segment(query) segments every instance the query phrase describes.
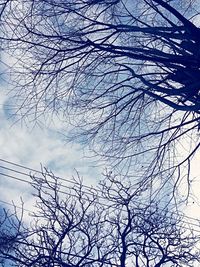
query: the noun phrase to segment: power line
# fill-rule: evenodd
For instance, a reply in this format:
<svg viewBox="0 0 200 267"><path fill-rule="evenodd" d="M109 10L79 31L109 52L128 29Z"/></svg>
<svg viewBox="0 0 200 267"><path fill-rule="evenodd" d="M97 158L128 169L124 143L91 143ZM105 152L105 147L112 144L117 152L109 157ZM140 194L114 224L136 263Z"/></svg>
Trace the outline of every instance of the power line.
<svg viewBox="0 0 200 267"><path fill-rule="evenodd" d="M34 183L18 177L0 172L0 175L4 176L8 178L20 181L31 185L31 184L33 185ZM89 190L93 189L94 191L94 188L89 187L79 183L76 181L71 181L67 179L62 178L52 175L56 178L60 179L64 181L70 181L72 184L82 186L80 187L85 187ZM31 176L26 173L0 165L0 168L2 168L25 176L31 178L29 177ZM69 195L73 196L77 196L71 193L67 193L64 191L58 190L60 193ZM60 184L59 187L65 188L71 190L72 188L66 185ZM86 191L82 190L82 192L92 196L94 196L94 194L88 191ZM98 198L101 199L106 200L107 202L107 198L98 195ZM98 189L95 188L95 192L96 191L102 193L102 191ZM102 203L106 206L110 207L110 205L105 204L107 203ZM111 196L115 197L115 195L110 193L110 197ZM42 187L48 189L47 185ZM40 179L40 177L34 176L37 180L37 178ZM115 203L115 201L111 199L110 200L110 201ZM41 174L45 174L39 171L37 172ZM142 204L136 201L136 203L140 204L140 205ZM89 200L85 198L84 198L82 199ZM51 175L50 173L46 175ZM53 182L49 182L52 183L53 185Z"/></svg>
<svg viewBox="0 0 200 267"><path fill-rule="evenodd" d="M23 165L18 164L7 160L1 159L0 160L0 161L5 162L5 163L13 165L27 170L37 172L35 173L39 173L43 175L44 175L44 172L36 170L37 169L30 168ZM74 184L80 185L77 181L73 181L68 179L57 176L53 174L54 177L62 181L63 181ZM25 173L23 172L17 171L14 169L9 168L2 166L0 166L0 168L4 168L20 174L30 177L30 174ZM84 188L87 188L89 190L94 189L93 187L82 184L81 185ZM95 187L95 191L102 193L102 191L100 189L96 188ZM68 186L60 184L61 187L69 188ZM115 196L115 195L111 193L110 192L110 196L116 197ZM98 197L104 199L106 198L102 196L101 196ZM190 217L190 219L195 220L194 218ZM141 204L141 203L136 201L136 203ZM90 194L92 193L88 192L86 193ZM189 218L188 216L185 217ZM37 178L36 175L35 177ZM50 173L49 174L50 176Z"/></svg>
<svg viewBox="0 0 200 267"><path fill-rule="evenodd" d="M19 174L26 176L30 178L31 176L31 174L23 173L25 172L18 171L14 169L10 168L0 165L0 168L4 168L3 169L11 171L16 173ZM69 182L75 185L81 185L83 187L88 187L91 191L91 188L87 186L85 186L81 184L76 181L72 181L62 178L63 181ZM59 187L68 188L66 189L70 189L72 188L66 185L60 184L59 183ZM21 180L22 182L26 182L31 184L32 182L27 181L21 178L15 178ZM33 175L36 179L40 179L40 177L38 177L34 175ZM53 175L54 177L60 179L58 180L62 180L60 178L55 176L56 175ZM90 192L86 192L91 195L93 194ZM49 174L48 172L47 175L51 176L50 172ZM95 189L95 190L100 192L101 191L97 189L97 190ZM10 176L10 178L13 178L13 176ZM46 174L44 173L40 172L42 173L40 174ZM5 174L1 173L0 174L4 175ZM102 197L100 196L100 198L104 198Z"/></svg>
<svg viewBox="0 0 200 267"><path fill-rule="evenodd" d="M37 183L33 181L33 182L25 180L26 179L19 178L15 176L7 174L0 172L0 175L4 176L4 177L16 180L20 182L22 182L33 186L36 185L37 185ZM67 192L59 189L59 190L56 191L65 195L72 196L78 197L77 196L77 195L70 193L72 192ZM93 196L95 194L87 191L82 190L80 191L84 194L87 194ZM60 185L58 186L63 187L70 190L75 189L75 187L72 187L74 188L64 185ZM107 198L97 195L96 195L98 198L99 199L107 200ZM49 189L49 187L44 185L42 187L46 189ZM102 204L109 207L111 206L105 203L101 203ZM82 184L74 183L74 184L82 186ZM84 200L88 200L88 199L83 197L82 199ZM27 174L24 174L29 177L31 177ZM53 186L53 182L48 182L51 183ZM115 201L111 200L109 201L113 202ZM98 202L96 203L100 203L98 200ZM39 177L35 177L38 178L39 180ZM2 167L1 165L0 168ZM94 200L93 202L95 202Z"/></svg>
<svg viewBox="0 0 200 267"><path fill-rule="evenodd" d="M10 178L16 180L20 182L22 182L35 186L33 185L37 185L37 183L32 182L32 183L28 181L21 178L18 178L14 176L8 174L2 173L0 171L0 175L4 176L8 178ZM57 192L64 194L64 195L73 196L77 197L78 196L69 192L66 192L61 190L57 190ZM42 187L45 189L49 189L49 187L44 185ZM84 193L88 194L89 192L82 191L82 193ZM81 199L89 201L88 200L87 198L83 198ZM105 203L101 203L103 204L110 207L110 206ZM67 187L65 188L72 189L71 187L64 186ZM89 194L92 195L92 193ZM100 198L99 195L98 198ZM97 203L99 203L98 201Z"/></svg>
<svg viewBox="0 0 200 267"><path fill-rule="evenodd" d="M27 167L23 165L19 164L6 160L0 158L0 162L1 161L5 163L13 165L17 167L19 167L25 169L29 171L32 171L43 175L44 173L41 171L28 167ZM72 181L72 180L61 177L54 175L55 178L59 178L59 180L74 184L77 182ZM81 185L84 187L90 190L91 188L92 187L85 185ZM98 189L96 189L96 191L101 191Z"/></svg>
<svg viewBox="0 0 200 267"><path fill-rule="evenodd" d="M15 176L3 173L0 172L0 175L16 180L20 182L23 182L28 184L33 184L34 186L34 182L32 183L31 182ZM43 175L44 173L40 171L14 163L11 162L6 160L0 159L0 161L2 161L12 165L16 166L39 173ZM83 187L85 187L91 190L91 187L83 185L77 182L72 181L67 179L61 178L57 176L54 177L61 179L60 180L69 182L76 185L80 185ZM0 166L0 168L3 168L14 172L20 174L30 177L28 174L11 168L8 168L4 166ZM60 193L77 197L77 196L69 192L66 193L65 191L58 190ZM197 219L195 219L186 215L182 215L183 218L187 218L198 222L200 221ZM82 192L90 195L94 196L92 193L87 191L87 192L82 190ZM61 186L68 189L72 189L71 187L64 185L59 185ZM199 224L191 223L190 221L190 224L194 226L199 227ZM111 207L111 206L105 203L103 203L97 202L99 203L109 207ZM100 196L97 197L105 200L107 200L107 198ZM134 203L139 204L141 205L142 204L138 201L134 201ZM169 212L171 214L177 214L174 212ZM43 188L50 189L47 187L43 186ZM113 201L114 203L114 200L110 199L111 203ZM182 222L188 224L188 222L184 221ZM98 188L96 191L101 192ZM84 200L89 200L86 198L84 198ZM38 178L40 177L35 177ZM190 228L185 228L188 229ZM94 189L93 187L92 189Z"/></svg>
<svg viewBox="0 0 200 267"><path fill-rule="evenodd" d="M2 203L16 208L22 210L26 212L31 212L32 214L32 211L23 207L23 208L17 205L16 206L13 202L12 204L3 200L0 199L1 204Z"/></svg>
<svg viewBox="0 0 200 267"><path fill-rule="evenodd" d="M1 202L10 206L15 207L18 209L24 210L24 211L32 213L33 215L34 217L34 215L33 211L32 211L28 209L23 208L14 204L12 204L8 202L1 200L0 201ZM101 203L96 201L98 205L99 204L103 204L103 205L108 207L111 208L115 208L105 203ZM64 194L68 194L67 195L78 197L76 195L69 193L64 192ZM185 226L181 226L182 228L187 230L191 230L190 228ZM192 223L190 223L192 225L196 227L199 227L199 225ZM196 232L200 233L200 230L194 229L192 230L195 232ZM81 199L89 201L88 200L87 198L83 198ZM188 224L188 222L187 222L183 220L182 221L182 222ZM24 180L22 181L27 183L27 181ZM44 187L44 188L49 189L48 187ZM169 218L168 216L165 217ZM6 177L8 176L7 174ZM1 172L0 174L1 176ZM93 202L95 202L94 200Z"/></svg>
<svg viewBox="0 0 200 267"><path fill-rule="evenodd" d="M44 172L36 170L37 169L30 168L23 165L18 164L7 160L1 159L0 160L1 161L7 163L27 170L37 172L35 173L39 173L43 175L44 175ZM54 177L59 179L59 180L71 183L77 185L81 185L77 181L73 181L68 179L53 175ZM24 175L28 177L30 177L30 174L29 174L15 170L15 169L8 168L4 166L0 166L0 168L3 168L20 174ZM29 182L25 180L20 178L16 178L12 176L8 176L11 178L24 182L32 184ZM200 220L191 217L184 214L184 217L189 219L192 220L200 222L198 221ZM89 189L89 190L94 189L94 188L90 187L86 185L81 184L82 187ZM65 188L71 189L71 187L64 185L60 184L62 185L58 185ZM97 196L102 199L106 199L106 200L108 199L102 196ZM100 191L97 187L96 189L95 187L95 191L97 191L101 193L101 189ZM94 195L90 192L84 192L86 193L92 195ZM134 202L141 205L141 203L137 201ZM67 192L60 191L60 192L65 194ZM174 212L170 212L168 213L174 214ZM0 174L1 174L5 176L5 174L1 173ZM111 194L110 194L112 196L116 196ZM40 177L35 177L38 178ZM83 192L85 191L81 191ZM50 173L49 174L50 176Z"/></svg>
<svg viewBox="0 0 200 267"><path fill-rule="evenodd" d="M81 184L76 181L74 181L64 178L57 176L53 174L53 176L57 179L70 183L74 185L80 185L88 190L94 189L94 188L91 187L83 184L81 182ZM14 163L11 162L6 160L0 159L0 161L6 162L6 163L14 165L18 167L23 168L30 171L34 171L35 172L43 175L45 174L44 172L29 168L30 167L25 167L25 166ZM1 168L20 174L26 176L30 178L31 175L17 170L0 165L0 169ZM21 178L16 178L16 180L18 180L22 182L26 182L31 184L31 182L29 182ZM65 188L70 189L72 188L66 185L60 184L59 186ZM85 194L86 193L93 196L93 193L92 193L88 191L86 192L85 190ZM95 188L95 192L96 191L102 193L100 192L102 191L97 188ZM99 198L104 199L106 199L102 196L98 196ZM51 176L51 173L47 173L47 175ZM8 175L9 177L14 179L14 177ZM34 175L35 178L39 178L39 179L41 178ZM0 173L2 175L7 176L2 173ZM61 191L60 191L62 193L66 193ZM84 192L83 190L82 192Z"/></svg>
<svg viewBox="0 0 200 267"><path fill-rule="evenodd" d="M85 188L85 187L89 190L93 189L94 190L98 192L102 193L102 191L96 188L95 189L91 187L81 184L76 181L71 181L67 179L61 178L57 176L53 175L54 177L68 182L69 181L74 185L78 185ZM19 181L22 182L32 185L35 183L24 179L11 175L0 172L0 175L4 176L8 178L14 179ZM0 168L2 168L25 176L30 178L32 176L28 174L17 170L0 165ZM66 185L60 184L59 183L59 187L60 187L72 190L72 187ZM69 195L74 196L76 196L70 193L66 193L65 191L58 190L60 193ZM94 194L88 191L86 191L82 190L82 192L92 196L94 196ZM99 199L107 200L107 198L102 196L97 195ZM109 195L113 197L115 197L115 195L110 193ZM38 177L34 175L34 176L36 179L40 179L40 177ZM43 175L46 174L44 173L37 171ZM115 201L111 199L110 200L110 201L115 203ZM110 207L110 205L107 205L105 202L104 205ZM51 173L47 173L47 175L51 176ZM48 189L48 187L43 186L44 188ZM136 203L141 204L141 203L136 201ZM54 183L50 181L49 183L53 183L52 184Z"/></svg>

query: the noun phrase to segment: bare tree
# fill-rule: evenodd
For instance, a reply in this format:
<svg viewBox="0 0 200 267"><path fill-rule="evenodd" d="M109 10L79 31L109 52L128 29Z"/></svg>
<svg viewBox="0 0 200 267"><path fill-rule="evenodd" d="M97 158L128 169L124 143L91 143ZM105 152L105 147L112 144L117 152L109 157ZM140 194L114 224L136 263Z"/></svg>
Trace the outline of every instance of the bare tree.
<svg viewBox="0 0 200 267"><path fill-rule="evenodd" d="M52 173L46 172L39 178L33 177L33 185L36 191L35 195L38 210L34 213L31 224L25 228L19 230L17 242L14 243L12 253L8 250L3 250L0 246L0 252L16 266L58 266L66 267L99 266L123 267L131 265L137 267L144 266L148 267L171 266L194 266L195 263L199 263L200 258L197 246L200 238L183 222L182 216L162 208L154 201L147 202L142 204L141 199L141 192L133 193L133 189L131 183L118 180L109 175L101 183L98 189L89 189L84 187L80 179L71 187L63 189L63 187Z"/></svg>
<svg viewBox="0 0 200 267"><path fill-rule="evenodd" d="M16 208L13 204L14 212L10 212L12 211L5 209L7 208L0 208L0 259L0 263L2 267L5 266L9 266L9 257L6 257L5 254L13 253L14 249L14 245L18 244L18 239L19 235L21 236L20 232L23 230L22 220L23 216L23 202L22 205L21 213L19 216L19 212L17 212Z"/></svg>
<svg viewBox="0 0 200 267"><path fill-rule="evenodd" d="M144 0L140 1L108 0L103 1L81 0L77 1L49 0L6 1L2 6L2 32L1 39L4 44L3 48L12 58L14 62L11 77L18 89L13 92L18 100L19 110L25 118L39 119L42 114L50 114L54 113L75 125L75 135L83 142L91 141L92 147L98 154L110 160L113 166L131 170L137 173L148 181L158 175L166 181L170 177L176 177L177 184L185 172L181 173L182 167L189 166L192 157L199 148L199 112L200 108L199 95L199 54L200 48L199 41L200 31L196 24L198 12L198 1L190 1ZM179 152L179 144L185 140L189 142L191 135L190 144L186 153Z"/></svg>

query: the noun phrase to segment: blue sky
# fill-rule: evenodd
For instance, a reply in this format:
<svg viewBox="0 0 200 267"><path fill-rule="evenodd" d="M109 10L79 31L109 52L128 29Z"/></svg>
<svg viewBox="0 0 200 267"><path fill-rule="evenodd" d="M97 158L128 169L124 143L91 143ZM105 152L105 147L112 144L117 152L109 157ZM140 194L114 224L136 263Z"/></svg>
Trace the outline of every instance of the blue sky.
<svg viewBox="0 0 200 267"><path fill-rule="evenodd" d="M35 169L40 169L40 164L50 169L58 176L69 179L78 171L83 178L84 184L90 185L94 185L102 178L101 174L105 169L102 167L94 167L95 164L93 160L85 157L90 155L89 151L84 151L83 146L78 143L70 144L66 143L63 133L67 132L68 128L63 126L61 122L55 117L52 122L45 126L42 122L40 126L33 123L26 123L19 118L13 115L15 112L12 94L8 94L11 88L4 82L0 80L0 84L1 88L0 93L0 148L0 159L8 160ZM0 200L1 200L11 203L13 200L19 207L21 204L20 196L22 196L25 203L25 208L32 210L34 200L31 196L32 191L30 186L24 183L18 182L0 175ZM200 194L200 152L192 162L191 167L192 171L193 185L191 189L195 196L186 204L186 214L190 216L198 218L200 210L200 204L198 198ZM183 184L183 191L185 190ZM1 167L0 172L2 172Z"/></svg>
<svg viewBox="0 0 200 267"><path fill-rule="evenodd" d="M0 158L30 167L37 170L40 170L40 164L52 170L55 174L55 175L70 179L72 175L76 175L76 169L83 178L85 184L95 184L101 177L102 168L98 167L94 167L94 161L84 156L92 155L90 153L84 150L82 145L77 143L71 144L67 143L63 134L67 131L56 117L52 122L45 126L40 127L34 123L26 124L13 115L15 111L11 95L8 94L9 89L7 84L5 82L1 82L0 101L0 118L1 122L0 127ZM30 187L28 190L26 185L19 182L14 182L8 178L0 176L0 199L9 202L14 201L20 204L20 195L29 201L24 204L28 206L30 202Z"/></svg>
<svg viewBox="0 0 200 267"><path fill-rule="evenodd" d="M12 93L8 94L8 92L12 89L7 83L0 79L0 84L1 88L0 93L0 118L1 122L0 127L0 158L30 167L36 169L40 169L40 164L51 169L55 174L55 175L70 179L76 173L75 168L83 178L85 184L90 185L95 184L102 178L101 173L106 169L103 167L94 167L93 159L89 159L84 156L90 156L89 151L84 151L83 146L79 143L70 144L66 142L63 134L67 132L69 127L63 126L62 122L55 117L45 125L46 122L44 117L40 125L36 125L32 122L25 123L25 121L13 115L15 112L15 102L13 104ZM0 199L8 202L13 201L20 204L20 196L24 197L25 205L28 209L32 203L30 196L31 190L24 184L17 182L15 183L7 178L0 176ZM193 182L192 190L197 198L200 193L200 170L199 166L200 158L200 153L197 154L191 165ZM191 216L197 216L200 210L199 206L198 199L191 199L187 206L187 213ZM7 79L5 76L1 78ZM183 191L185 190L183 184Z"/></svg>
<svg viewBox="0 0 200 267"><path fill-rule="evenodd" d="M50 169L58 176L69 179L74 175L76 175L76 170L79 172L85 184L90 185L95 185L102 177L101 173L106 169L102 167L94 167L95 164L92 159L85 157L90 155L89 151L84 151L83 146L78 143L70 144L66 142L63 133L67 133L67 128L64 128L63 124L55 117L52 122L45 126L40 127L32 123L26 124L15 116L13 116L14 112L12 98L8 93L8 86L4 83L1 84L0 103L0 117L1 121L0 128L0 159L8 160L40 171L40 164ZM13 201L18 205L20 205L20 196L22 196L25 202L25 208L29 209L32 208L33 200L31 197L31 188L27 185L2 176L0 176L0 200L9 202ZM197 197L200 192L200 187L199 176L200 178L199 161L200 158L198 154L191 165L192 173L192 178L194 178L192 190L196 195L196 199L192 198L186 207L188 216L198 216L200 209ZM183 184L183 191L185 190ZM0 173L2 170L0 167Z"/></svg>

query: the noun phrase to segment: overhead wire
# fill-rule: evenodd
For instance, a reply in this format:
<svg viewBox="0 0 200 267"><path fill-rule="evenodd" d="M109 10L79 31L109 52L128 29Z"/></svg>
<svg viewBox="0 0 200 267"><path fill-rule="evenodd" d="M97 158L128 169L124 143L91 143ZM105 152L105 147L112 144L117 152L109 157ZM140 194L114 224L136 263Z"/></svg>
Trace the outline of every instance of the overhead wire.
<svg viewBox="0 0 200 267"><path fill-rule="evenodd" d="M26 179L19 178L12 175L7 174L0 172L0 175L4 176L8 178L16 180L20 182L27 183L25 184L33 185L33 186L37 184L37 183L25 180ZM77 195L70 193L72 192L67 192L59 189L59 190L56 191L58 192L68 196L74 196L76 197ZM83 194L87 194L93 196L94 196L94 194L90 192L81 190L81 191ZM58 185L67 189L75 189L73 186L73 188L69 186L63 185ZM98 195L98 198L107 200L106 198ZM49 189L49 187L44 185L42 187L45 189ZM109 207L111 206L105 203L101 203L104 204L104 205ZM84 200L88 200L88 199L83 197L82 199ZM53 182L49 182L52 183L53 185ZM0 167L1 169L1 165ZM38 176L37 178L39 178ZM95 202L94 200L93 202ZM112 200L111 201L112 203ZM98 202L99 204L99 201Z"/></svg>
<svg viewBox="0 0 200 267"><path fill-rule="evenodd" d="M80 185L84 188L87 188L87 190L91 190L92 189L98 192L102 193L101 190L87 186L84 185L79 183L76 181L71 181L67 179L62 178L55 176L53 176L60 180L72 183L74 185ZM32 185L35 183L24 179L11 175L0 172L0 175L22 182ZM30 178L30 175L26 173L10 168L0 165L0 169L1 168L14 172L18 174L24 175ZM67 193L64 191L59 189L58 192L59 192L63 194L74 196L76 196L71 193L67 192ZM59 188L60 187L68 189L72 189L71 187L63 184L59 184ZM94 196L94 193L87 191L82 190L82 192L92 196ZM98 195L98 198L101 199L106 200L107 202L107 198ZM105 204L107 203L102 203L106 206L110 207L110 205ZM115 195L110 193L110 197L111 196L115 197ZM42 187L48 189L47 185ZM137 203L141 205L142 204L136 201L135 203ZM39 171L38 172L38 173L43 174L45 174ZM35 178L41 178L34 175ZM110 199L111 202L114 202L114 200ZM85 200L88 200L84 198L82 198ZM53 182L49 182L52 183L53 185Z"/></svg>
<svg viewBox="0 0 200 267"><path fill-rule="evenodd" d="M26 170L33 171L39 173L43 175L44 173L44 172L31 168L6 160L2 159L0 159L0 161L17 166L21 168L28 169ZM14 172L20 174L24 175L28 177L30 177L30 174L25 173L20 171L18 171L14 169L3 166L0 166L0 168L3 168ZM79 185L81 184L76 181L74 181L64 178L54 175L52 175L56 178L57 178L62 181L68 182L73 184L77 184ZM18 178L8 175L9 177L20 181L30 183L30 184L32 183L23 179L19 178ZM84 188L90 189L88 190L94 189L93 187L82 184L80 185ZM198 221L199 223L199 220L186 215L183 216L191 220ZM60 187L62 187L66 188L71 189L71 187L61 184ZM100 192L102 191L97 188L95 188L95 191ZM98 197L107 200L105 197L101 196ZM86 193L92 195L94 195L90 192L84 192ZM135 201L135 203L142 204L139 202ZM65 193L66 192L60 191L61 193ZM1 173L0 174L4 175L6 174ZM175 212L169 212L173 214ZM39 177L34 176L37 178ZM111 194L110 194L111 196L113 195ZM83 192L85 191L81 191ZM114 194L113 196L115 196Z"/></svg>
<svg viewBox="0 0 200 267"><path fill-rule="evenodd" d="M6 205L8 205L21 210L27 212L29 212L30 217L32 213L33 217L34 215L35 214L33 210L32 211L29 209L22 207L19 206L13 203L10 203L6 201L0 199L0 202ZM182 225L181 227L186 230L190 230L191 231L191 228L188 227L184 225L184 226ZM193 233L194 232L200 233L200 230L194 229L192 229ZM200 225L197 225L193 223L190 223L190 225L192 225L199 228L200 226ZM103 205L105 204L102 205L107 206L112 208L112 206L110 206L107 204ZM182 220L181 222L186 223L188 224L188 222ZM77 195L69 194L71 196L75 196ZM168 216L165 217L169 218ZM87 200L89 199L84 199ZM98 201L97 203L99 203Z"/></svg>
<svg viewBox="0 0 200 267"><path fill-rule="evenodd" d="M0 175L9 178L32 185L35 183L33 182L31 182L21 178L11 175L0 172ZM11 162L6 160L0 159L0 161L6 162L6 163L26 169L30 171L30 170L35 172L37 173L44 174L44 172L39 171L22 165ZM28 177L31 175L14 169L3 166L0 165L0 168L2 168L15 172L15 173L24 175ZM199 223L198 225L195 223L190 222L189 224L194 226L196 227L200 227L200 221L197 219L190 217L186 215L182 215L183 218L187 218L198 222ZM54 177L58 178L63 181L69 182L73 184L78 184L79 186L78 182L56 176ZM59 189L58 192L60 192L60 193L76 197L76 195L75 195L70 192L63 191ZM72 189L72 187L64 185L58 185L68 189ZM88 194L93 196L93 193L87 191L87 192L82 190L83 193ZM89 189L91 189L91 187L84 185L81 184L82 187ZM106 206L111 207L111 206L105 203L100 203L99 201L97 202ZM99 196L97 197L103 199L107 200L106 198L102 196ZM138 201L134 201L134 203L139 204L141 205L142 204ZM175 214L175 212L169 212L171 215ZM187 222L183 220L182 222L188 224L188 220ZM43 186L43 188L50 189L46 186ZM83 198L84 200L88 200L87 198ZM96 191L100 191L100 192L102 191L98 190ZM112 202L112 198L110 201ZM190 229L186 227L186 229ZM95 189L93 188L92 188L93 190ZM196 231L199 232L200 232L200 231Z"/></svg>
<svg viewBox="0 0 200 267"><path fill-rule="evenodd" d="M14 163L10 161L6 160L0 158L0 161L25 169L30 171L34 171L35 172L43 175L44 173L44 172L31 168L25 166L20 164ZM57 176L53 174L53 176L61 181L67 182L76 185L76 184L79 185L81 184L76 181L75 181L58 176ZM0 168L2 168L21 174L30 177L30 174L25 173L20 171L3 166L0 165ZM82 184L80 185L84 188L87 188L89 190L94 189L94 187L89 186ZM69 188L68 186L61 184L58 186L65 188ZM96 188L95 187L95 191L98 192L102 193L102 191L100 189ZM192 220L197 220L193 218L191 218L193 217L185 216L188 218ZM110 192L110 196L116 197L115 196L115 195L111 193ZM134 202L141 205L141 202L137 201ZM106 198L102 196L98 196L100 197L99 198L104 199ZM92 195L92 193L88 192L87 193ZM34 175L36 178L38 177Z"/></svg>
<svg viewBox="0 0 200 267"><path fill-rule="evenodd" d="M40 174L44 174L44 172L28 167L20 164L16 163L0 158L0 162L1 161L8 164L13 165L17 167L19 167L25 169L29 171L32 171ZM59 180L67 182L74 184L75 182L69 179L68 179L54 175L55 178L59 178ZM85 188L91 189L91 187L86 185L81 185ZM99 190L97 189L97 191L101 191Z"/></svg>
<svg viewBox="0 0 200 267"><path fill-rule="evenodd" d="M10 203L6 201L0 199L0 202L6 205L8 205L16 208L22 210L26 212L32 212L32 211L23 207L17 205L13 203Z"/></svg>
<svg viewBox="0 0 200 267"><path fill-rule="evenodd" d="M60 251L59 253L64 255L76 257L81 258L83 258L87 260L91 260L97 262L103 263L119 267L119 265L105 261L97 259L89 258L91 257L79 256L79 255L66 252ZM31 246L35 248L37 248L47 250L49 251L49 248L42 246L31 243L31 244L26 242L20 241L15 241L16 243L24 245ZM18 206L14 205L15 207L24 211L33 212L29 210ZM2 200L0 200L0 202L8 205L13 206L13 204L7 202ZM153 249L159 249L159 247L150 246L146 245L145 247L147 247ZM135 241L134 240L134 244L138 246L142 246L143 247L144 245ZM200 232L200 231L196 231L195 229L196 232ZM157 256L161 256L163 255L159 255ZM1 258L3 258L2 255Z"/></svg>

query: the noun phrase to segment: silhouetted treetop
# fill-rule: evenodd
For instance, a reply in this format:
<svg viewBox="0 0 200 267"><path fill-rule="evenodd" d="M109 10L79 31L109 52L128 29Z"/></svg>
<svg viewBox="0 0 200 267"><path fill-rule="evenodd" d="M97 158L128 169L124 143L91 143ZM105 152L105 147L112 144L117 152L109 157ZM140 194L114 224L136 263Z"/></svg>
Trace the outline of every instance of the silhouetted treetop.
<svg viewBox="0 0 200 267"><path fill-rule="evenodd" d="M183 220L183 216L172 211L174 206L170 205L171 211L166 208L161 207L158 201L151 200L146 196L148 200L145 204L139 193L135 194L132 189L132 184L108 175L105 178L99 186L99 192L92 187L90 191L84 187L80 179L75 180L73 186L64 187L60 182L52 173L45 171L43 177L32 177L33 185L35 189L36 204L37 210L32 215L31 223L24 228L22 226L22 221L17 233L18 237L17 242L13 244L13 250L4 250L0 245L0 252L4 258L9 259L15 266L22 267L31 266L38 267L42 266L63 267L82 267L86 266L95 267L101 266L112 267L125 267L131 265L135 267L160 267L168 266L179 267L188 266L192 267L200 262L198 246L199 237L191 227L191 230Z"/></svg>

